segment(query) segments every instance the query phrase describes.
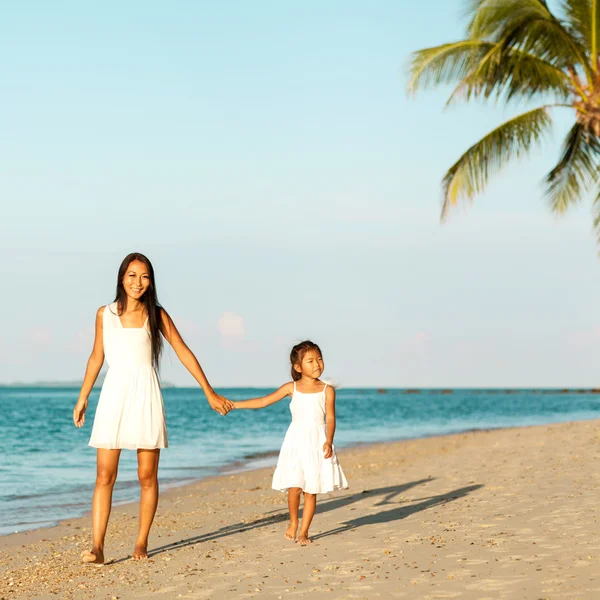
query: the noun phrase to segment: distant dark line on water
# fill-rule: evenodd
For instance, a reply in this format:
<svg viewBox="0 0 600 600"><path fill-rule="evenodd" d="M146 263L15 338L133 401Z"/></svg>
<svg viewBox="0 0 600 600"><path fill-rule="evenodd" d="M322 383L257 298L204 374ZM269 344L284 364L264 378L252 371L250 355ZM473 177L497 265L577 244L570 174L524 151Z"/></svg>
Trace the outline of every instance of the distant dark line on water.
<svg viewBox="0 0 600 600"><path fill-rule="evenodd" d="M335 386L336 389L350 392L377 393L399 392L405 394L418 394L422 393L433 394L472 393L505 394L529 393L534 394L567 394L571 393L582 394L600 394L600 388L545 388L509 387L505 388L495 387L472 388L468 387L442 388L400 387L351 387ZM32 384L19 383L11 384L0 383L0 389L29 390L49 390L56 391L65 390L72 391L80 389L81 384L73 383L60 383L54 384L50 383ZM278 385L259 387L237 386L222 387L217 385L217 390L244 391L260 391L277 389ZM165 390L190 391L197 391L198 387L188 386L177 386L163 381L160 386Z"/></svg>

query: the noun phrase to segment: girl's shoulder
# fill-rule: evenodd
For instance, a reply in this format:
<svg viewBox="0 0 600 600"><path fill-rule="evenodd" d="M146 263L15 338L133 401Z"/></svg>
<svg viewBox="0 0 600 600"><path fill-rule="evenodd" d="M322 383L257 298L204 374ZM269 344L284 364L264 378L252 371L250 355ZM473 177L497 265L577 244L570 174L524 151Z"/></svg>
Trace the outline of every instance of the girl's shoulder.
<svg viewBox="0 0 600 600"><path fill-rule="evenodd" d="M294 388L295 381L290 381L285 383L279 388L279 389L286 392L290 395L292 395Z"/></svg>
<svg viewBox="0 0 600 600"><path fill-rule="evenodd" d="M100 318L103 316L106 309L108 305L102 305L97 311L96 315L99 319Z"/></svg>

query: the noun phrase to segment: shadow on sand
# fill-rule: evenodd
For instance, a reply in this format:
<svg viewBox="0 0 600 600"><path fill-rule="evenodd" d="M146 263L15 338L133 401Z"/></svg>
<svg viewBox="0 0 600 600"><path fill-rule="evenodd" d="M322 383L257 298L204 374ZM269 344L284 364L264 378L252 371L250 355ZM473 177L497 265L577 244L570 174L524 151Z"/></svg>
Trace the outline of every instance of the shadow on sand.
<svg viewBox="0 0 600 600"><path fill-rule="evenodd" d="M474 485L457 489L445 494L411 500L411 504L407 505L407 500L393 501L398 496L409 489L432 482L434 478L427 478L406 483L369 490L336 498L327 499L317 504L317 515L351 505L367 497L381 496L374 506L402 505L387 510L383 510L343 522L341 526L332 530L312 536L313 540L349 531L363 526L389 522L402 519L416 513L463 497L483 487L482 485ZM148 554L150 558L166 552L210 541L221 539L244 532L258 529L288 520L287 509L278 509L271 514L252 522L241 522L221 528L217 530L178 541L150 550ZM116 564L126 561L129 557L111 561L106 564Z"/></svg>
<svg viewBox="0 0 600 600"><path fill-rule="evenodd" d="M403 519L411 515L461 498L483 487L482 485L473 485L460 488L448 493L421 499L421 501L414 504L406 505L362 516L346 521L339 527L332 530L315 535L312 539L315 540L332 535L353 530L363 526L383 523L387 523ZM377 507L386 503L382 502L376 504Z"/></svg>

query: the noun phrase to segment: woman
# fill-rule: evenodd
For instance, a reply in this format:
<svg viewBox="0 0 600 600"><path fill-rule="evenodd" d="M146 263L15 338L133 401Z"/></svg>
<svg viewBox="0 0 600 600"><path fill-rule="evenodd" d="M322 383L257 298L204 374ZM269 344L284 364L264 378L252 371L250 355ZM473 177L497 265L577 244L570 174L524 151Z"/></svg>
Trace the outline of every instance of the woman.
<svg viewBox="0 0 600 600"><path fill-rule="evenodd" d="M113 487L116 480L120 453L123 448L137 450L138 476L141 488L139 530L132 558L136 560L147 558L148 537L158 502L159 489L157 477L160 449L167 447L167 435L162 397L157 374L163 344L161 335L170 343L179 359L201 386L211 407L224 416L233 408L232 403L213 390L195 356L182 339L171 318L158 302L154 273L151 263L143 254L133 253L124 258L118 271L116 298L113 303L99 309L96 316L95 339L77 404L73 412L73 420L78 428L83 426L90 393L106 357L109 367L99 399L89 446L97 448L97 475L92 504L93 545L91 551L83 551L82 558L83 563L104 564L104 541L111 508Z"/></svg>

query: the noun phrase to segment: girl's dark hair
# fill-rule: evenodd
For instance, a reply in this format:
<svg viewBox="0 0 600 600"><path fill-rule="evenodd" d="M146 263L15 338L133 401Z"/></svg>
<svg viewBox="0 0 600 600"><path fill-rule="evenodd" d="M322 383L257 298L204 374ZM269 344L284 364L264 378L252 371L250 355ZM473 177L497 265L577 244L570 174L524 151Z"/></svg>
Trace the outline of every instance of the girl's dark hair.
<svg viewBox="0 0 600 600"><path fill-rule="evenodd" d="M292 349L290 354L291 370L291 374L293 381L297 381L301 379L302 374L295 370L294 365L300 365L306 353L310 351L315 351L322 356L322 353L318 345L309 340L305 340L295 345Z"/></svg>
<svg viewBox="0 0 600 600"><path fill-rule="evenodd" d="M151 263L147 257L140 253L131 253L124 258L118 270L117 282L115 302L117 303L117 311L121 315L127 304L127 295L124 289L122 281L129 266L133 261L139 261L145 264L150 280L150 286L139 300L144 304L148 317L149 333L151 340L152 362L154 367L158 370L163 346L163 341L161 335L164 331L161 312L162 308L158 302L154 271Z"/></svg>

